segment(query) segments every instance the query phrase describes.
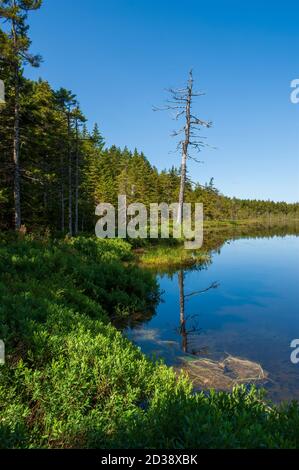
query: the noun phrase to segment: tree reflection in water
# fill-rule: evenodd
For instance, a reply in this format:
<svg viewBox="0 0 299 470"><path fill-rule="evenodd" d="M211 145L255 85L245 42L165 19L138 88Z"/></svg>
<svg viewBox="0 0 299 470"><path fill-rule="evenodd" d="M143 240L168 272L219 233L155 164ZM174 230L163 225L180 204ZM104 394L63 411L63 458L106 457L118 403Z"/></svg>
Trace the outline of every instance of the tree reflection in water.
<svg viewBox="0 0 299 470"><path fill-rule="evenodd" d="M203 290L195 291L185 295L185 274L183 270L178 271L179 294L180 296L180 325L177 331L178 331L182 338L182 351L187 354L198 355L202 354L207 352L207 347L201 348L196 348L192 339L200 334L201 329L198 325L198 314L190 316L186 315L186 310L185 308L187 300L193 296L200 295L209 291L210 290L218 288L220 284L217 282L212 283L209 287Z"/></svg>

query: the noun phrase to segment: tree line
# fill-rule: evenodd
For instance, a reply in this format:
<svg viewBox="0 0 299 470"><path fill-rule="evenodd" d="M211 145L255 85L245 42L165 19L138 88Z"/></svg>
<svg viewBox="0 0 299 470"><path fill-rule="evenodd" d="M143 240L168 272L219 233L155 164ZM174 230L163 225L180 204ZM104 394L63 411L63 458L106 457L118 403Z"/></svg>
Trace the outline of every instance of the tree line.
<svg viewBox="0 0 299 470"><path fill-rule="evenodd" d="M147 205L159 202L173 203L182 199L182 193L186 202L200 202L204 204L205 218L210 220L273 217L290 217L295 218L299 216L299 204L276 203L272 201L252 201L225 197L215 188L213 180L205 185L191 183L184 167L184 186L182 190L182 170L174 167L160 171L152 165L143 153L137 150L121 149L115 146L107 148L97 124L90 130L77 98L71 91L64 88L55 91L46 80L28 80L24 75L24 67L28 64L37 68L41 60L41 56L32 54L28 25L28 12L40 8L41 0L1 0L0 5L0 78L5 82L5 104L0 106L0 229L21 229L23 225L32 231L41 227L73 235L93 230L95 221L95 207L100 202L117 203L117 194L126 194L129 202L142 202ZM195 118L191 118L191 124L201 124Z"/></svg>

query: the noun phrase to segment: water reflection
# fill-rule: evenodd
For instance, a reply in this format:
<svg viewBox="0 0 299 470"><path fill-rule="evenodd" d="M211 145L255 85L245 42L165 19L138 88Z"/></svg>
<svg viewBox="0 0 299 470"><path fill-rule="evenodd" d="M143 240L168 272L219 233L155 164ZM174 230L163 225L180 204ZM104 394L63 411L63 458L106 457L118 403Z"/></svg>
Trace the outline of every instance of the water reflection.
<svg viewBox="0 0 299 470"><path fill-rule="evenodd" d="M205 347L200 347L192 341L195 335L198 338L202 330L199 326L199 314L192 315L186 316L186 303L190 297L201 295L213 289L217 289L220 285L219 282L214 282L207 288L203 290L195 291L185 294L185 274L183 270L179 270L178 275L179 293L180 299L179 303L180 307L180 325L178 329L179 334L182 338L182 351L186 354L190 354L196 356L202 354L207 354L209 348Z"/></svg>
<svg viewBox="0 0 299 470"><path fill-rule="evenodd" d="M277 401L285 399L299 399L299 367L292 364L290 360L290 342L299 336L299 293L298 289L299 269L299 252L298 223L289 227L251 227L207 232L205 238L205 247L211 251L212 257L210 262L187 269L175 270L161 270L156 273L163 295L163 299L153 316L149 315L145 318L139 318L127 332L128 336L139 345L146 354L162 357L168 365L175 365L184 357L188 360L197 361L196 356L204 357L220 363L228 356L239 357L260 365L269 375L267 386L271 398ZM221 283L215 283L215 279L219 279Z"/></svg>

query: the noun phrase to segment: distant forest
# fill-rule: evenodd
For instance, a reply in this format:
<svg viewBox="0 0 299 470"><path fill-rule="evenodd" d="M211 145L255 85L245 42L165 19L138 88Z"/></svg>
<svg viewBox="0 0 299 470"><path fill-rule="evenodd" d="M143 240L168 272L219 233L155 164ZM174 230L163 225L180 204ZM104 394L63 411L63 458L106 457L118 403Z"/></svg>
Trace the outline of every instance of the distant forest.
<svg viewBox="0 0 299 470"><path fill-rule="evenodd" d="M0 106L0 229L10 229L25 226L30 230L42 227L72 235L93 230L95 222L95 207L100 202L109 202L117 204L117 194L126 194L129 202L142 202L147 205L153 202L164 202L171 203L179 200L180 171L174 167L168 170L160 171L151 164L143 153L115 147L106 148L97 124L91 133L86 124L87 118L81 111L77 98L72 92L65 89L53 90L47 81L32 81L24 77L24 64L38 66L41 57L30 55L29 50L31 44L26 21L29 2L25 10L20 2L16 12L8 6L0 10L0 19L9 23L12 28L6 31L0 29L0 78L4 81L6 104ZM299 204L276 203L271 201L243 200L223 196L214 186L213 179L210 183L202 185L194 183L189 174L186 193L186 202L202 202L204 206L204 215L207 220L234 220L258 218L299 218ZM38 8L41 3L33 1L32 9Z"/></svg>

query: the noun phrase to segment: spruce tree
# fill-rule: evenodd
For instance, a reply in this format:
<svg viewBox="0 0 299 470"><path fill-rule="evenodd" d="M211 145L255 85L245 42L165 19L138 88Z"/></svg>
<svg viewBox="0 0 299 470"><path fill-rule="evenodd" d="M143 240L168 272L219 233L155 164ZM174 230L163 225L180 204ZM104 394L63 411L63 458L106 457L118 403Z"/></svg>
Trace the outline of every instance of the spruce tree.
<svg viewBox="0 0 299 470"><path fill-rule="evenodd" d="M0 8L0 20L4 20L9 26L9 32L1 31L0 40L0 49L1 51L0 60L9 65L12 76L13 96L13 141L12 152L14 172L14 183L13 187L14 201L14 213L15 227L18 231L21 227L21 191L20 144L20 103L22 88L22 69L25 64L29 64L35 67L39 65L41 56L33 55L29 52L31 43L28 33L27 17L29 11L40 8L42 0L2 0Z"/></svg>

